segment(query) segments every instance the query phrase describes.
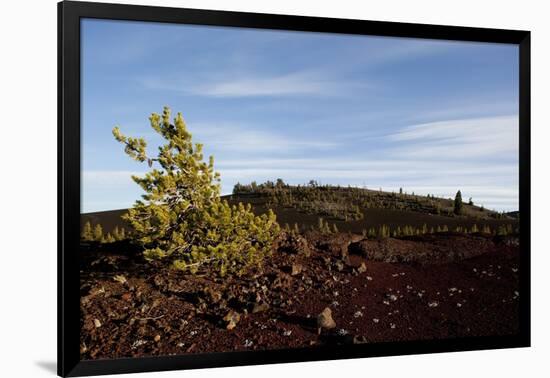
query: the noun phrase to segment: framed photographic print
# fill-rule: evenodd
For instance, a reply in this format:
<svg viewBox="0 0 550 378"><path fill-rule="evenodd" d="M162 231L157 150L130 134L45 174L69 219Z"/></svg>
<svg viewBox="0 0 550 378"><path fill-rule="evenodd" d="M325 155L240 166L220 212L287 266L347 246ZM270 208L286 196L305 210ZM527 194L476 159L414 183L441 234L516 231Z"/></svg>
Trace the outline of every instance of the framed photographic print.
<svg viewBox="0 0 550 378"><path fill-rule="evenodd" d="M59 4L59 256L58 375L72 376L502 348L530 346L530 44L528 31L505 30L64 1Z"/></svg>

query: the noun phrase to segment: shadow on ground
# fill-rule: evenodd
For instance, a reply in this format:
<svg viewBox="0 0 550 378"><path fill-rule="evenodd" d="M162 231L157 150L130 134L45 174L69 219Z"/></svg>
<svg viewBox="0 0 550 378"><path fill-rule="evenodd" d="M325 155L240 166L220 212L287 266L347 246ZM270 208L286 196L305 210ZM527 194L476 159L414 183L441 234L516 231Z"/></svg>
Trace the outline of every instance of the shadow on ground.
<svg viewBox="0 0 550 378"><path fill-rule="evenodd" d="M57 363L54 361L36 361L35 364L44 370L53 374L57 374Z"/></svg>

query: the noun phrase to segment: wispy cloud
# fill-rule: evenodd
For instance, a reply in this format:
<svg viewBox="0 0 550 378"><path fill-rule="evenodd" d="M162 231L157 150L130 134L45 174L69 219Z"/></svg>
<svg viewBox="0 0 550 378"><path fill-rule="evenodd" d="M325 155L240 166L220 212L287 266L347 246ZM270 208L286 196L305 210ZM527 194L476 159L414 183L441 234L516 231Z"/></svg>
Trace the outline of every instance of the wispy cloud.
<svg viewBox="0 0 550 378"><path fill-rule="evenodd" d="M318 71L304 71L281 74L269 74L249 73L245 75L237 74L229 71L225 74L217 74L201 81L192 81L175 78L168 79L157 77L152 77L139 80L147 89L162 90L169 90L192 95L220 98L299 96L321 96L326 97L348 95L352 91L359 89L367 88L368 84L364 82L359 83L340 79Z"/></svg>
<svg viewBox="0 0 550 378"><path fill-rule="evenodd" d="M271 130L266 130L254 125L226 123L209 123L195 122L192 126L195 141L208 141L208 148L215 151L237 151L241 153L247 153L254 152L259 154L265 156L265 153L276 152L288 152L306 149L317 150L337 147L339 145L335 142L324 140L318 140L314 138L302 139L293 138L288 135L284 135Z"/></svg>
<svg viewBox="0 0 550 378"><path fill-rule="evenodd" d="M418 158L437 158L438 160L469 159L484 157L518 156L518 128L519 122L517 116L500 116L492 117L442 121L410 126L402 129L388 137L389 141L399 144L393 150L397 155Z"/></svg>

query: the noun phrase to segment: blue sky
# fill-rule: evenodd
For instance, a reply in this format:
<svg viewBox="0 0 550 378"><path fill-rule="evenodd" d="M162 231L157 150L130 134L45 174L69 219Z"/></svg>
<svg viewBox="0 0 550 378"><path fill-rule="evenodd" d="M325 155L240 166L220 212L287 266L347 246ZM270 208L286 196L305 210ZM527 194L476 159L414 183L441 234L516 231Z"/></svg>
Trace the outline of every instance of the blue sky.
<svg viewBox="0 0 550 378"><path fill-rule="evenodd" d="M130 207L142 192L129 176L145 172L147 167L128 158L111 134L112 127L118 124L125 135L145 137L152 153L161 141L149 126L148 117L153 112L161 112L164 105L182 113L195 141L204 143L206 155L214 154L216 169L221 173L223 193L230 193L234 184L283 178L287 183L300 184L314 179L322 183L378 188L452 197L460 188L464 198L473 197L474 202L499 210L516 210L518 206L518 48L512 45L278 31L84 19L81 24L82 88L82 213Z"/></svg>

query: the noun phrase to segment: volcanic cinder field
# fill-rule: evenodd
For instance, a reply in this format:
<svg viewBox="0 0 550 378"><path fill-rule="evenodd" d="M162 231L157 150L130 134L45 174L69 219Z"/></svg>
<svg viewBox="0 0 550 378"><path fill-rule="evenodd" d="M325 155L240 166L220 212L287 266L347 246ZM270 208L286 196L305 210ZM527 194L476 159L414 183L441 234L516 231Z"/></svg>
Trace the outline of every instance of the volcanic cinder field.
<svg viewBox="0 0 550 378"><path fill-rule="evenodd" d="M321 345L452 338L461 337L517 334L519 327L519 244L517 214L500 214L466 203L462 215L451 215L452 201L447 199L344 188L324 188L326 192L309 199L308 195L324 190L318 187L302 197L289 195L298 193L295 188L284 187L275 194L271 191L239 192L225 198L232 203L251 203L256 214L273 209L283 230L261 268L255 268L241 277L221 278L207 274L190 274L175 270L163 270L143 260L140 248L128 239L109 243L81 242L81 358L94 359L286 348L314 348ZM120 217L125 210L83 214L81 223L101 224L105 233L126 225Z"/></svg>

